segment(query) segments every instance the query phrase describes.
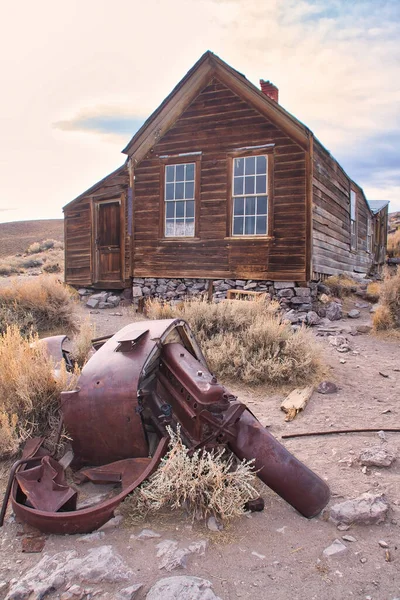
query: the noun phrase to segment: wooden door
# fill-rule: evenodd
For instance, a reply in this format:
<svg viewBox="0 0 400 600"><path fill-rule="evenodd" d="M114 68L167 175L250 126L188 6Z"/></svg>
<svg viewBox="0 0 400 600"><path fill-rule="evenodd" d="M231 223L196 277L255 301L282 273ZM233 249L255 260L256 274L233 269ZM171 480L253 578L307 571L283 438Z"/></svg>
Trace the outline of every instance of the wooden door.
<svg viewBox="0 0 400 600"><path fill-rule="evenodd" d="M95 283L103 283L111 282L120 283L122 266L121 257L122 252L121 217L121 201L117 199L96 202L95 207Z"/></svg>

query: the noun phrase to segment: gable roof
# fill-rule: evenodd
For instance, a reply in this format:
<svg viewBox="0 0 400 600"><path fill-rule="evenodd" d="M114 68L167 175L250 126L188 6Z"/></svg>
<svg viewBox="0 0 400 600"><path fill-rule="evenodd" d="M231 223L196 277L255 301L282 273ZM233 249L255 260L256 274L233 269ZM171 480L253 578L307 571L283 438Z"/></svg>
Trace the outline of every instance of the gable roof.
<svg viewBox="0 0 400 600"><path fill-rule="evenodd" d="M379 212L389 204L389 201L383 200L369 200L368 203L373 214L377 214Z"/></svg>
<svg viewBox="0 0 400 600"><path fill-rule="evenodd" d="M122 152L128 154L136 164L140 162L151 148L163 136L211 79L214 76L263 114L268 117L301 146L307 150L309 145L310 130L276 102L267 96L240 73L231 67L212 52L207 51L201 57L137 132Z"/></svg>

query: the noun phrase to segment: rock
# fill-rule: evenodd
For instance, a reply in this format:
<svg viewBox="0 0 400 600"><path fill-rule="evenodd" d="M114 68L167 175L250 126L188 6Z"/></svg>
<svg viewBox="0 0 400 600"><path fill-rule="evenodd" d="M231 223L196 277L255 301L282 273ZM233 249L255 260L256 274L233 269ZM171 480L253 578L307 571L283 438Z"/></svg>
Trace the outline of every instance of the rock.
<svg viewBox="0 0 400 600"><path fill-rule="evenodd" d="M115 307L119 305L121 300L119 296L115 295L110 295L107 300L107 303L109 303L113 305Z"/></svg>
<svg viewBox="0 0 400 600"><path fill-rule="evenodd" d="M91 293L88 289L84 288L82 288L77 290L79 295L81 296L90 295Z"/></svg>
<svg viewBox="0 0 400 600"><path fill-rule="evenodd" d="M317 392L323 394L332 394L337 392L338 390L337 385L332 382L326 381L322 381L317 388Z"/></svg>
<svg viewBox="0 0 400 600"><path fill-rule="evenodd" d="M257 282L249 282L244 286L244 290L254 290L257 286Z"/></svg>
<svg viewBox="0 0 400 600"><path fill-rule="evenodd" d="M340 531L348 531L350 529L350 525L340 524L337 527L337 529Z"/></svg>
<svg viewBox="0 0 400 600"><path fill-rule="evenodd" d="M304 304L305 300L305 298L303 297L296 296L291 298L290 303L293 305L300 305Z"/></svg>
<svg viewBox="0 0 400 600"><path fill-rule="evenodd" d="M137 593L143 586L143 584L135 584L125 588L121 589L115 596L115 600L132 600L136 597Z"/></svg>
<svg viewBox="0 0 400 600"><path fill-rule="evenodd" d="M381 440L386 442L387 440L385 432L382 430L380 430L377 434L378 436Z"/></svg>
<svg viewBox="0 0 400 600"><path fill-rule="evenodd" d="M246 285L246 281L244 280L236 280L235 283L236 286L240 287L244 287Z"/></svg>
<svg viewBox="0 0 400 600"><path fill-rule="evenodd" d="M75 585L70 586L67 591L61 594L60 600L80 600L85 596L86 596L84 588L81 587L81 586Z"/></svg>
<svg viewBox="0 0 400 600"><path fill-rule="evenodd" d="M380 547L385 548L385 549L389 547L388 543L386 541L382 540L381 539L378 543Z"/></svg>
<svg viewBox="0 0 400 600"><path fill-rule="evenodd" d="M292 288L287 288L289 289L282 289L278 290L277 295L278 298L291 298L294 296L294 292Z"/></svg>
<svg viewBox="0 0 400 600"><path fill-rule="evenodd" d="M359 318L361 313L360 312L360 311L356 309L352 309L354 310L350 310L347 314L347 317L353 319Z"/></svg>
<svg viewBox="0 0 400 600"><path fill-rule="evenodd" d="M350 524L354 523L359 524L364 524L368 525L385 521L389 509L389 505L383 494L376 494L368 492L353 499L332 506L330 510L330 519L335 523Z"/></svg>
<svg viewBox="0 0 400 600"><path fill-rule="evenodd" d="M356 542L357 540L356 538L350 535L346 535L342 536L342 539L349 542Z"/></svg>
<svg viewBox="0 0 400 600"><path fill-rule="evenodd" d="M108 303L109 302L99 302L98 307L100 309L106 309L113 308L113 305Z"/></svg>
<svg viewBox="0 0 400 600"><path fill-rule="evenodd" d="M167 292L167 288L166 285L162 284L156 287L156 292L159 294L163 294Z"/></svg>
<svg viewBox="0 0 400 600"><path fill-rule="evenodd" d="M351 351L351 347L346 337L341 335L337 335L335 336L331 336L329 340L330 345L336 347L337 351L342 353Z"/></svg>
<svg viewBox="0 0 400 600"><path fill-rule="evenodd" d="M361 464L367 466L388 467L392 464L395 459L395 455L386 449L379 446L368 448L362 451L359 457Z"/></svg>
<svg viewBox="0 0 400 600"><path fill-rule="evenodd" d="M100 527L98 531L101 532L111 530L117 528L121 524L123 520L123 516L122 515L118 515L112 518L103 525Z"/></svg>
<svg viewBox="0 0 400 600"><path fill-rule="evenodd" d="M101 540L105 535L104 531L97 531L92 533L78 537L76 541L82 543L92 543L92 542Z"/></svg>
<svg viewBox="0 0 400 600"><path fill-rule="evenodd" d="M86 306L90 308L97 308L99 305L99 300L95 299L91 297L90 297L86 303Z"/></svg>
<svg viewBox="0 0 400 600"><path fill-rule="evenodd" d="M331 545L324 549L323 554L326 557L330 557L344 552L348 549L347 548L339 539L335 539L333 543Z"/></svg>
<svg viewBox="0 0 400 600"><path fill-rule="evenodd" d="M205 540L199 540L201 541L194 542L190 544L189 543L188 549L189 549L191 553L196 554L203 556L205 553L207 546L207 541Z"/></svg>
<svg viewBox="0 0 400 600"><path fill-rule="evenodd" d="M330 294L330 288L324 284L322 283L318 283L317 285L317 289L320 294L323 294L329 296Z"/></svg>
<svg viewBox="0 0 400 600"><path fill-rule="evenodd" d="M142 284L142 286L145 282L145 279L141 278L133 278L133 283L136 284ZM151 279L151 282L154 283L157 281L155 279ZM148 283L150 282L149 279L146 279L147 284Z"/></svg>
<svg viewBox="0 0 400 600"><path fill-rule="evenodd" d="M157 557L161 557L161 560L159 564L159 569L163 568L167 571L171 571L177 568L186 568L187 558L191 553L191 552L188 548L178 549L178 542L170 540L165 540L157 545Z"/></svg>
<svg viewBox="0 0 400 600"><path fill-rule="evenodd" d="M210 516L207 520L207 528L211 531L217 532L223 529L223 525L213 516Z"/></svg>
<svg viewBox="0 0 400 600"><path fill-rule="evenodd" d="M263 555L254 551L252 551L251 554L256 557L260 559L261 560L265 559L265 555Z"/></svg>
<svg viewBox="0 0 400 600"><path fill-rule="evenodd" d="M148 529L143 529L137 536L132 534L131 539L143 540L159 538L161 537L161 535L152 530Z"/></svg>
<svg viewBox="0 0 400 600"><path fill-rule="evenodd" d="M291 309L283 315L283 318L288 321L292 324L294 324L298 322L298 314L295 310Z"/></svg>
<svg viewBox="0 0 400 600"><path fill-rule="evenodd" d="M212 590L212 585L210 581L198 577L190 576L176 576L161 579L153 585L146 596L146 600L222 600L216 596Z"/></svg>
<svg viewBox="0 0 400 600"><path fill-rule="evenodd" d="M11 588L5 600L26 600L32 596L37 599L44 598L48 593L56 591L66 584L73 582L88 583L117 583L126 581L132 578L133 573L111 546L102 546L92 549L81 558L75 550L61 552L51 556L45 554L37 564L25 573Z"/></svg>
<svg viewBox="0 0 400 600"><path fill-rule="evenodd" d="M322 294L319 299L321 303L325 305L329 303L330 301L330 296L325 294Z"/></svg>
<svg viewBox="0 0 400 600"><path fill-rule="evenodd" d="M265 504L264 500L260 495L260 497L250 500L246 502L244 507L246 511L256 512L260 512L264 510Z"/></svg>
<svg viewBox="0 0 400 600"><path fill-rule="evenodd" d="M332 321L339 320L342 318L342 306L340 303L336 302L329 302L326 306L326 316L328 319Z"/></svg>
<svg viewBox="0 0 400 600"><path fill-rule="evenodd" d="M91 295L90 298L91 299L99 300L99 302L106 302L108 298L111 294L111 292L103 291Z"/></svg>
<svg viewBox="0 0 400 600"><path fill-rule="evenodd" d="M307 313L307 319L306 321L308 325L313 326L317 325L320 323L321 319L318 314L314 311L313 312L312 310Z"/></svg>
<svg viewBox="0 0 400 600"><path fill-rule="evenodd" d="M291 281L283 282L280 282L278 281L273 283L275 290L278 290L286 288L295 288L296 286L295 282Z"/></svg>
<svg viewBox="0 0 400 600"><path fill-rule="evenodd" d="M139 286L133 286L132 289L132 297L135 298L142 297L143 293L142 292L142 288Z"/></svg>
<svg viewBox="0 0 400 600"><path fill-rule="evenodd" d="M311 292L309 288L307 287L298 287L294 289L296 296L299 296L305 298L304 302L310 301Z"/></svg>

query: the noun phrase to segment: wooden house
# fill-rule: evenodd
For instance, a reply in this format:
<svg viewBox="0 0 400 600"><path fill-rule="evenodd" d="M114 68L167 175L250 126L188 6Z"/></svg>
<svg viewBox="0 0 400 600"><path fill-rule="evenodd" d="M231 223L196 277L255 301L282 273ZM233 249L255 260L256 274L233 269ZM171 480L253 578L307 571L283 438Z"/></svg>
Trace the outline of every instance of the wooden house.
<svg viewBox="0 0 400 600"><path fill-rule="evenodd" d="M66 282L72 285L114 289L130 287L133 278L193 278L211 280L293 281L301 285L327 275L348 272L366 273L383 259L382 247L378 254L375 246L385 244L383 237L377 238L377 214L371 211L362 190L345 172L309 129L279 105L277 87L261 79L261 90L212 53L206 52L142 126L123 151L127 156L125 164L65 206Z"/></svg>

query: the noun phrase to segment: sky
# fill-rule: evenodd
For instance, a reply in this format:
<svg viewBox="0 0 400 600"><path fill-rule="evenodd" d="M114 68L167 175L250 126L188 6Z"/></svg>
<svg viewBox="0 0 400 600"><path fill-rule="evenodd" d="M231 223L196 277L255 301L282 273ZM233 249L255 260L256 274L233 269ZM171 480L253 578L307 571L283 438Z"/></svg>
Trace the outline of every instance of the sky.
<svg viewBox="0 0 400 600"><path fill-rule="evenodd" d="M42 0L15 2L0 0L1 15L0 32L0 222L30 219L61 218L63 206L124 162L125 158L121 151L139 127L206 50L211 50L257 85L260 78L272 81L279 89L279 103L310 128L346 171L363 189L368 199L390 200L390 211L400 209L400 0L146 0Z"/></svg>

